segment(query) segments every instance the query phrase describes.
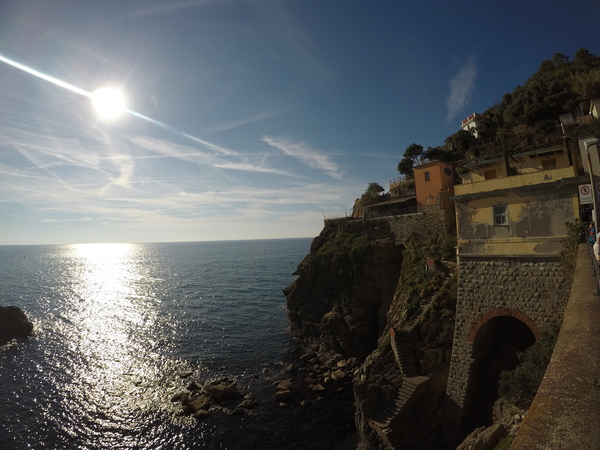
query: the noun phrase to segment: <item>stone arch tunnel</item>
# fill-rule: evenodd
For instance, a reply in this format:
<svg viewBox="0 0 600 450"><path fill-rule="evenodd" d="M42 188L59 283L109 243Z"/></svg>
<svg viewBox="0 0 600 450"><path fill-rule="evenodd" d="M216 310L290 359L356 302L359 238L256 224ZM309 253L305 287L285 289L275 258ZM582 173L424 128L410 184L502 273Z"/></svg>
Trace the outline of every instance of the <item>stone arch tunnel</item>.
<svg viewBox="0 0 600 450"><path fill-rule="evenodd" d="M484 322L476 324L472 348L472 363L465 395L462 428L467 432L481 426L490 426L492 422L492 406L499 396L498 387L501 372L505 370L513 370L518 364L517 353L526 351L535 341L536 337L532 329L524 322L510 315L495 315Z"/></svg>
<svg viewBox="0 0 600 450"><path fill-rule="evenodd" d="M546 327L553 323L561 323L568 296L568 287L563 278L559 258L553 257L542 258L496 257L461 258L459 265L458 295L454 337L449 376L446 392L449 401L456 410L454 419L461 423L461 431L466 434L479 426L491 423L492 405L498 397L497 388L500 371L513 369L517 363L516 354L532 345Z"/></svg>

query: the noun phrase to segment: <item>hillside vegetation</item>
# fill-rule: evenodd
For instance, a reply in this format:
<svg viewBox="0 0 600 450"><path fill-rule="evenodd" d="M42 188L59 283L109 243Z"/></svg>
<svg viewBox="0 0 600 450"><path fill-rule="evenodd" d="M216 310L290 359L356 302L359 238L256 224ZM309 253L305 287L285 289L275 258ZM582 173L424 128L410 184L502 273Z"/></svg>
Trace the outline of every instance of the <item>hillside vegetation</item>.
<svg viewBox="0 0 600 450"><path fill-rule="evenodd" d="M561 53L555 53L553 58L542 62L537 72L530 77L522 86L518 86L511 92L504 94L500 102L488 108L482 115L487 122L487 126L480 130L478 139L470 131L461 130L446 138L443 145L425 149L422 145L414 143L408 146L397 168L400 174L407 175L412 174L414 166L429 161L454 162L486 152L500 151L509 148L515 150L554 141L561 142L563 138L563 132L558 123L559 116L568 113L587 114L582 104L600 96L600 58L582 48L576 52L573 60ZM567 130L571 138L589 134L600 134L600 120L596 120L576 129Z"/></svg>

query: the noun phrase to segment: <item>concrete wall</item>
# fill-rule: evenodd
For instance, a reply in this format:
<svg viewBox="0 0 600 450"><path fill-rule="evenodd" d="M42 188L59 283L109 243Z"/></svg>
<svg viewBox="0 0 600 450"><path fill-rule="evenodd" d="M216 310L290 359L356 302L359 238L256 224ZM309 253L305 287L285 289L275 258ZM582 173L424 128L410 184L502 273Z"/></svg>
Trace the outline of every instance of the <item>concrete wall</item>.
<svg viewBox="0 0 600 450"><path fill-rule="evenodd" d="M478 255L511 255L558 254L562 248L560 241L568 233L564 222L571 222L580 215L576 185L544 188L538 184L536 187L523 186L517 190L500 193L488 192L485 197L465 198L458 199L456 203L458 238L458 252L460 256ZM494 206L507 206L507 225L497 226L494 222Z"/></svg>
<svg viewBox="0 0 600 450"><path fill-rule="evenodd" d="M587 244L582 244L579 249L578 258L568 303L558 339L550 363L531 407L512 445L510 450L525 450L600 449L600 335L598 331L600 322L600 299L594 295L596 278L592 276L592 263Z"/></svg>

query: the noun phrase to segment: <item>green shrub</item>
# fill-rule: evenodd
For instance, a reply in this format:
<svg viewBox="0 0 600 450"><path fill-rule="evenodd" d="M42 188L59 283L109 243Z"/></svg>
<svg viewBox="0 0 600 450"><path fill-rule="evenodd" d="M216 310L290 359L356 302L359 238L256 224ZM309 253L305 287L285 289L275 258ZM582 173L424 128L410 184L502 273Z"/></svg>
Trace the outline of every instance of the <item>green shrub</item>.
<svg viewBox="0 0 600 450"><path fill-rule="evenodd" d="M504 438L500 439L500 440L493 450L508 450L510 447L514 439L514 436L505 436Z"/></svg>
<svg viewBox="0 0 600 450"><path fill-rule="evenodd" d="M391 338L390 334L386 334L385 337L383 337L379 343L378 348L377 350L382 354L386 354L387 352L391 350Z"/></svg>
<svg viewBox="0 0 600 450"><path fill-rule="evenodd" d="M499 383L499 391L500 395L505 396L514 404L522 408L528 408L534 397L541 382L551 357L560 328L557 324L553 324L544 331L538 340L525 352L516 353L520 363L514 370L501 372Z"/></svg>
<svg viewBox="0 0 600 450"><path fill-rule="evenodd" d="M446 235L442 240L440 247L441 260L454 261L456 257L456 253L457 239L455 235Z"/></svg>
<svg viewBox="0 0 600 450"><path fill-rule="evenodd" d="M561 269L564 279L569 283L571 283L576 264L578 249L579 244L584 241L585 231L585 226L578 218L573 222L564 223L567 228L567 236L561 240L563 247L561 254Z"/></svg>
<svg viewBox="0 0 600 450"><path fill-rule="evenodd" d="M403 259L401 276L399 282L398 289L402 294L405 307L405 321L409 322L418 315L421 308L421 304L429 299L433 292L443 284L443 277L436 271L428 270L425 264L426 257L439 259L440 248L434 241L424 241L415 236L411 236L406 242L406 247L403 253Z"/></svg>

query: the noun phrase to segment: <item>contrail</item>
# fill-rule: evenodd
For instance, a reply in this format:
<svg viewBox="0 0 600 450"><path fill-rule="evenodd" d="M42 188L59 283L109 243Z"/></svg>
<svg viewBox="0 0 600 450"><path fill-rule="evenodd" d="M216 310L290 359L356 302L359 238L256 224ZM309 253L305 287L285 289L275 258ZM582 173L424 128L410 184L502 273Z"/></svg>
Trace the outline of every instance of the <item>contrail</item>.
<svg viewBox="0 0 600 450"><path fill-rule="evenodd" d="M62 81L19 63L8 58L7 58L0 54L0 61L4 62L14 67L24 71L59 86L72 91L81 95L91 98L92 93L86 91L70 84Z"/></svg>
<svg viewBox="0 0 600 450"><path fill-rule="evenodd" d="M93 94L89 92L70 84L53 77L40 72L34 69L10 59L0 54L0 61L28 73L66 89L89 98L91 98ZM217 151L226 154L230 154L234 152L220 147L181 131L171 126L129 109L125 108L124 111L132 115L149 122L174 134L179 135Z"/></svg>

